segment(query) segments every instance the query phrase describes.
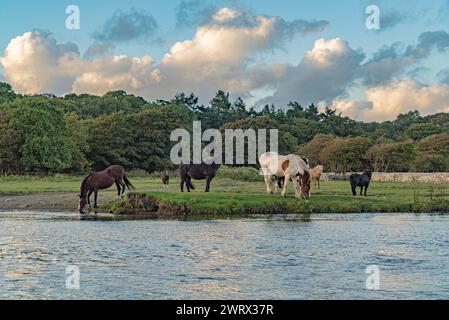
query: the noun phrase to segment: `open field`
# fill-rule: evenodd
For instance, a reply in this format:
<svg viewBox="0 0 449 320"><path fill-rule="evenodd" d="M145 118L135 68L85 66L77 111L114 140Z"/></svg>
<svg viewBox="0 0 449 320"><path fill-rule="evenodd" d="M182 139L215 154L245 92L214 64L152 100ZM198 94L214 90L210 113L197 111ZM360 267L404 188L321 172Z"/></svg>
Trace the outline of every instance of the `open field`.
<svg viewBox="0 0 449 320"><path fill-rule="evenodd" d="M308 202L294 198L292 185L290 183L288 197L284 199L279 195L266 195L261 176L259 182L236 181L226 178L220 178L212 181L212 192L208 194L204 193L204 181L195 181L196 190L189 194L179 192L179 178L173 178L169 190L163 190L160 179L138 176L130 176L131 180L137 191L128 194L128 200L117 200L115 187L99 193L99 203L103 209L114 213L133 212L146 212L145 208L162 215L215 215L283 213L331 213L336 212L345 213L368 212L449 212L449 184L381 182L372 182L367 198L363 197L352 198L348 181L323 181L320 190L312 187L312 197ZM77 202L77 195L82 177L57 175L53 177L0 177L0 209L65 209L76 210ZM142 197L148 198L142 203Z"/></svg>

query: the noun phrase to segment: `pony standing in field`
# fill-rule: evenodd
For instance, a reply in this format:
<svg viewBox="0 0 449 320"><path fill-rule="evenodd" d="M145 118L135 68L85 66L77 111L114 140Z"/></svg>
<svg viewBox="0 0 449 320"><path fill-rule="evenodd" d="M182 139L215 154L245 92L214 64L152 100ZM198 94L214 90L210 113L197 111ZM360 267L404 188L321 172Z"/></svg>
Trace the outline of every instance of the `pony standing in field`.
<svg viewBox="0 0 449 320"><path fill-rule="evenodd" d="M181 192L184 192L184 183L186 186L188 192L195 189L191 181L192 179L199 180L206 180L206 187L205 192L210 192L210 185L212 180L216 175L221 165L213 163L209 164L202 163L204 164L181 164L180 166L181 188Z"/></svg>
<svg viewBox="0 0 449 320"><path fill-rule="evenodd" d="M106 189L110 187L115 183L117 187L119 197L122 197L127 187L131 191L134 187L125 175L125 170L123 166L113 165L100 172L92 173L85 178L82 183L79 196L79 205L78 210L82 213L85 206L88 204L90 209L90 197L94 192L94 208L97 208L97 199L99 190Z"/></svg>
<svg viewBox="0 0 449 320"><path fill-rule="evenodd" d="M281 185L279 178L284 178L282 194L285 198L288 181L292 180L295 190L295 196L298 198L304 198L308 199L310 196L310 181L311 183L310 175L308 171L308 166L302 158L296 155L282 156L274 152L268 152L261 155L259 159L259 163L264 177L267 193L272 194L277 193L278 184ZM271 177L274 175L278 179L274 186L274 191L272 190L271 183ZM299 181L298 177L302 179Z"/></svg>
<svg viewBox="0 0 449 320"><path fill-rule="evenodd" d="M169 170L165 170L160 172L160 177L162 182L164 186L164 189L167 189L169 185L170 175L170 174Z"/></svg>
<svg viewBox="0 0 449 320"><path fill-rule="evenodd" d="M319 187L317 188L320 189L320 182L321 176L323 172L324 168L322 165L319 165L309 171L311 178L314 183L315 187Z"/></svg>
<svg viewBox="0 0 449 320"><path fill-rule="evenodd" d="M356 189L357 187L361 187L360 194L362 197L363 193L363 188L365 188L364 195L366 198L367 194L367 190L370 184L372 176L372 170L368 168L362 175L358 174L352 174L349 179L351 186L353 196L356 196Z"/></svg>

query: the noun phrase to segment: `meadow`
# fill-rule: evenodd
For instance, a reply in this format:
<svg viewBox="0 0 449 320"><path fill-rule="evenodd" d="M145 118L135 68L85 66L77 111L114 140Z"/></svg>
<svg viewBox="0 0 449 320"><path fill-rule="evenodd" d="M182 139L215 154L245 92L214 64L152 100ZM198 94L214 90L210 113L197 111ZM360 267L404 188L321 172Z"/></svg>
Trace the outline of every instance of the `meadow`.
<svg viewBox="0 0 449 320"><path fill-rule="evenodd" d="M196 188L192 193L180 193L179 188L179 178L175 176L171 180L169 190L164 190L161 182L155 175L133 174L128 175L137 190L128 193L125 199L117 201L115 187L100 192L100 210L119 214L126 213L144 213L150 211L159 215L229 215L295 213L340 213L385 212L449 212L449 184L381 182L372 182L368 192L368 197L352 197L348 181L322 181L320 190L312 186L312 195L309 201L299 200L294 197L293 188L290 183L288 198L282 198L279 193L275 195L266 195L262 177L253 169L234 169L224 168L212 183L212 192L204 193L204 181L193 181ZM70 204L60 206L65 209L74 205L83 176L56 175L47 177L25 176L0 177L0 198L5 196L34 195L42 201L52 195L66 194L72 199Z"/></svg>

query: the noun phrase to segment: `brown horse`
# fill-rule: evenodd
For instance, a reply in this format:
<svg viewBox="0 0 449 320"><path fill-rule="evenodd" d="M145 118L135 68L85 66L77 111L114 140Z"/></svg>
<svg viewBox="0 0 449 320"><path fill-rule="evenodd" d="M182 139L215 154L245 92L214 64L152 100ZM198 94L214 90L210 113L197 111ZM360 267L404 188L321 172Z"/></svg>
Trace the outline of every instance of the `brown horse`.
<svg viewBox="0 0 449 320"><path fill-rule="evenodd" d="M92 173L86 177L83 181L81 185L79 197L79 205L78 210L82 213L85 206L88 204L90 209L90 197L94 192L94 209L97 208L97 199L99 190L106 189L110 187L115 183L117 187L119 197L122 197L125 191L126 187L131 191L134 187L125 175L125 170L123 166L113 165L104 170L100 172Z"/></svg>

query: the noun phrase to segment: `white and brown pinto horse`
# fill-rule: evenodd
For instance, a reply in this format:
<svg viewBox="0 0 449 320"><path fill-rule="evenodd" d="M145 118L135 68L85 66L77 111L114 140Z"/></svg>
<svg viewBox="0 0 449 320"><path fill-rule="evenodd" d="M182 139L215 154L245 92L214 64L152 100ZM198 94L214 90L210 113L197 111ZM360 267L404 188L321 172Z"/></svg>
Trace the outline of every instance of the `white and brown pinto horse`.
<svg viewBox="0 0 449 320"><path fill-rule="evenodd" d="M295 190L295 196L298 198L304 198L308 199L310 196L310 185L311 181L309 172L309 168L306 162L301 157L292 154L285 156L280 155L274 152L268 152L261 155L259 159L259 162L266 186L267 193L272 194L277 192L278 184L274 183L274 190L272 189L271 182L272 175L278 178L284 178L282 196L286 196L286 190L288 181L292 180Z"/></svg>

